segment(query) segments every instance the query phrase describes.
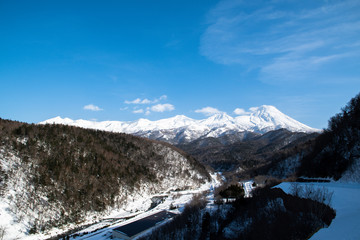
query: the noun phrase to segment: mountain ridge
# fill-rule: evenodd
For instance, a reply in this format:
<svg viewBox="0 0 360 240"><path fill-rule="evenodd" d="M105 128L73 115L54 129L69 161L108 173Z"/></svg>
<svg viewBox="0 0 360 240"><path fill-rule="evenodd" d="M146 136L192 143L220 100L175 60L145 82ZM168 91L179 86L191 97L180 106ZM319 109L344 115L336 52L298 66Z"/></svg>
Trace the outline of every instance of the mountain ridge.
<svg viewBox="0 0 360 240"><path fill-rule="evenodd" d="M197 139L207 137L217 137L238 132L251 132L263 134L270 131L284 128L292 132L302 132L306 133L319 132L320 130L305 125L279 111L276 107L268 105L263 105L259 107L251 108L251 112L236 117L232 117L224 112L214 114L205 119L198 120L190 118L184 115L177 115L170 118L153 121L147 119L141 118L135 121L103 121L99 122L80 119L74 120L67 118L56 117L41 122L38 124L61 124L108 131L113 132L121 132L168 142L173 144L177 144L185 142L190 142Z"/></svg>

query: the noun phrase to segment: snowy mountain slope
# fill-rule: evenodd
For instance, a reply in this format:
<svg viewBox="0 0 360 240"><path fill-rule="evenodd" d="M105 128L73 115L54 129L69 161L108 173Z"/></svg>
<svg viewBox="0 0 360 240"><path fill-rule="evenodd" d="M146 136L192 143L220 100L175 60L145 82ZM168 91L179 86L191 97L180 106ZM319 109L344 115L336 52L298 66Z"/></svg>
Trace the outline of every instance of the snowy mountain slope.
<svg viewBox="0 0 360 240"><path fill-rule="evenodd" d="M5 233L4 239L24 239L27 235L31 239L34 233L50 233L55 228L70 227L83 222L95 221L111 211L125 209L135 200L145 196L160 194L171 190L186 189L197 189L210 180L210 176L204 167L194 159L169 144L149 140L126 134L119 134L58 125L33 125L0 119L0 240L3 229ZM45 239L35 237L32 239Z"/></svg>
<svg viewBox="0 0 360 240"><path fill-rule="evenodd" d="M305 125L289 117L281 112L273 106L264 105L260 107L252 108L252 113L233 118L225 113L220 113L213 115L206 119L200 120L191 119L183 115L179 115L171 118L154 121L143 119L131 122L111 121L104 121L100 122L83 120L73 120L66 118L56 117L39 123L42 124L61 124L108 131L115 132L120 132L132 134L153 139L161 140L176 144L193 141L200 138L213 137L218 137L229 134L248 131L262 134L274 130L284 128L293 132L303 132L307 133L314 132L320 131Z"/></svg>
<svg viewBox="0 0 360 240"><path fill-rule="evenodd" d="M319 130L311 128L295 120L279 111L275 106L264 105L256 108L252 108L253 112L247 116L240 116L236 118L236 122L244 124L250 127L254 132L258 132L262 133L283 128L293 132L315 132Z"/></svg>

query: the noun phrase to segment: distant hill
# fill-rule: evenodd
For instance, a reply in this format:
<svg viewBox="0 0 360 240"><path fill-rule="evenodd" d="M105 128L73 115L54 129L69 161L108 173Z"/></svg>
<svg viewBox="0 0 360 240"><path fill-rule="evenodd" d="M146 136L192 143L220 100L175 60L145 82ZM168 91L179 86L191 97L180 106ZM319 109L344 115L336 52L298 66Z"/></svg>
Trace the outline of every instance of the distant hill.
<svg viewBox="0 0 360 240"><path fill-rule="evenodd" d="M114 209L122 208L138 196L155 194L165 192L169 190L198 188L202 184L209 181L210 177L205 168L193 158L171 145L126 134L113 133L62 125L35 125L0 119L0 214L2 218L7 217L8 227L12 231L18 231L19 236L28 233L42 232L52 228L74 223L79 223L86 219L99 216Z"/></svg>

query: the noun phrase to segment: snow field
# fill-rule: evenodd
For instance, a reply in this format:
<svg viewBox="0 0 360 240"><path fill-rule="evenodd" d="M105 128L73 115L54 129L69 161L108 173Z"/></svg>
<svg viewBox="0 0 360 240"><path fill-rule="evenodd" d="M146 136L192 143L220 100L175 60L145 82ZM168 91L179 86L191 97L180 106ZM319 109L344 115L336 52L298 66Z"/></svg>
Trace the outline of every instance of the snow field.
<svg viewBox="0 0 360 240"><path fill-rule="evenodd" d="M296 183L302 186L311 185L316 188L320 188L325 187L331 192L333 192L331 207L336 210L336 216L333 220L329 227L321 229L310 238L312 240L360 240L360 183L349 183L331 182L329 183ZM278 187L284 190L285 192L290 193L291 183L282 183L276 187Z"/></svg>

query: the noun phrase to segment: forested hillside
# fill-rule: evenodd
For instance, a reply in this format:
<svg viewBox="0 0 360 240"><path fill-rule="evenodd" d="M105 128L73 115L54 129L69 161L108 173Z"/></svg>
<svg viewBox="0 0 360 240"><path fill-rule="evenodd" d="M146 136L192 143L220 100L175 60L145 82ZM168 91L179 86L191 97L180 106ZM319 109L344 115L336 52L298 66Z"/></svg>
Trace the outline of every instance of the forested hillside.
<svg viewBox="0 0 360 240"><path fill-rule="evenodd" d="M339 180L359 182L360 180L360 95L356 95L342 110L341 113L337 114L329 120L328 128L316 137L310 138L303 142L295 141L285 148L275 152L270 157L268 163L255 171L252 176L260 175L268 175L280 178L285 178L292 175L312 177L323 177L332 178L335 180Z"/></svg>
<svg viewBox="0 0 360 240"><path fill-rule="evenodd" d="M298 144L306 142L318 136L318 133L291 132L285 129L278 129L280 130L271 131L261 135L249 132L243 139L239 140L232 140L230 135L220 138L211 138L199 139L187 144L176 145L180 148L189 153L205 165L208 165L219 171L236 171L253 170L273 162L275 157L274 154L290 148Z"/></svg>
<svg viewBox="0 0 360 240"><path fill-rule="evenodd" d="M35 125L0 119L0 197L5 207L1 209L1 214L11 215L17 223L23 223L24 228L18 231L33 233L45 231L56 226L60 226L70 223L79 223L90 216L104 213L112 209L123 207L136 196L144 194L153 194L173 189L195 188L209 180L209 175L204 167L191 157L170 145L125 134L112 133L60 125Z"/></svg>
<svg viewBox="0 0 360 240"><path fill-rule="evenodd" d="M300 175L323 177L332 177L337 180L346 174L349 181L350 180L360 181L360 179L350 179L359 175L360 145L360 94L358 94L342 109L341 113L337 114L329 120L328 128L317 138L313 150L303 158L299 172Z"/></svg>

